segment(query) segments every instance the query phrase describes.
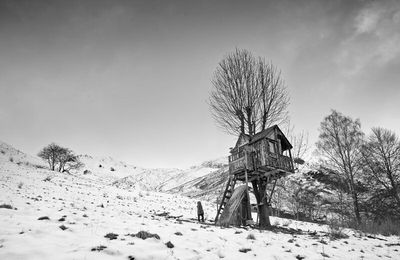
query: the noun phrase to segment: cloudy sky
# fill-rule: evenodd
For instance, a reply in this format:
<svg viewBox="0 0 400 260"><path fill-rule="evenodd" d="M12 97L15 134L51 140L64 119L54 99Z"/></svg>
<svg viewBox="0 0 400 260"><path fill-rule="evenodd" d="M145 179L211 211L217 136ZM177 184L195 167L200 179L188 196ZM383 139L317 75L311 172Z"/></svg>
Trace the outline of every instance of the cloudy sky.
<svg viewBox="0 0 400 260"><path fill-rule="evenodd" d="M46 144L53 142L72 148L75 152L96 155L107 155L138 165L150 167L186 167L208 159L224 156L235 141L235 137L229 136L219 129L212 120L207 102L211 86L210 80L218 62L237 47L250 50L254 55L264 57L281 69L291 96L290 114L292 124L299 130L309 131L311 143L316 142L320 121L334 108L349 116L360 119L366 133L373 126L381 126L400 132L400 1L149 1L0 1L0 139L34 155Z"/></svg>

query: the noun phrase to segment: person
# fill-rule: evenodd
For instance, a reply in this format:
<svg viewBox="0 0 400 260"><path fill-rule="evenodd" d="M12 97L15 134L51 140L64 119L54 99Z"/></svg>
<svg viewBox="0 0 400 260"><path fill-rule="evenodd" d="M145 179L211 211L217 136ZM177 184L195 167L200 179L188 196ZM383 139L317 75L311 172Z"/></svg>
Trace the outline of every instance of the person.
<svg viewBox="0 0 400 260"><path fill-rule="evenodd" d="M197 206L198 221L200 222L204 222L204 213L202 205L200 201L198 201Z"/></svg>

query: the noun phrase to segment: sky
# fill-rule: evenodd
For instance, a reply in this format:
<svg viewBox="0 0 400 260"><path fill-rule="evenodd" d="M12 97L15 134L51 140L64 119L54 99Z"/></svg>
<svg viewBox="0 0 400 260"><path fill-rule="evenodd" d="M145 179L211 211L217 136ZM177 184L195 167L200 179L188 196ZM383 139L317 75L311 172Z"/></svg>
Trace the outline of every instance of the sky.
<svg viewBox="0 0 400 260"><path fill-rule="evenodd" d="M188 167L206 160L227 156L236 139L218 128L211 116L208 101L212 87L211 79L219 61L236 48L246 49L270 61L280 69L290 95L289 116L295 131L308 131L311 146L317 139L320 122L334 109L354 118L359 118L366 133L374 126L381 126L400 133L400 1L154 1L26 1L0 0L0 139L30 154L36 154L44 145L54 142L70 148L79 154L108 156L144 167Z"/></svg>

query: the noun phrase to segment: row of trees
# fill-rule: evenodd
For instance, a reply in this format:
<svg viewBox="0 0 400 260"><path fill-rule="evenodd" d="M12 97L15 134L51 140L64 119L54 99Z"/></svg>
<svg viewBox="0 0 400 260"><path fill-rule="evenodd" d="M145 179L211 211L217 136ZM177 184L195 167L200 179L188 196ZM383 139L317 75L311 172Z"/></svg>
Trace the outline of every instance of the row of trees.
<svg viewBox="0 0 400 260"><path fill-rule="evenodd" d="M373 128L370 134L366 136L361 129L361 125L359 120L355 120L336 111L331 111L333 112L322 121L317 149L322 158L321 165L321 175L325 175L333 177L337 180L336 189L345 194L350 195L352 206L352 212L351 216L359 226L362 219L361 213L364 213L366 219L372 215L375 221L384 218L400 216L400 141L396 133L390 130L379 127Z"/></svg>
<svg viewBox="0 0 400 260"><path fill-rule="evenodd" d="M336 111L332 111L321 123L319 139L316 145L321 160L308 170L303 170L292 176L279 180L273 200L273 205L278 211L289 210L294 217L304 220L319 220L336 219L341 225L359 226L368 223L378 224L387 221L394 223L400 218L400 139L393 131L379 127L372 128L371 133L367 135L362 132L360 120L355 120ZM305 147L304 143L292 138L294 150Z"/></svg>
<svg viewBox="0 0 400 260"><path fill-rule="evenodd" d="M83 167L83 163L79 159L79 158L71 149L63 147L54 143L51 143L42 149L38 154L39 157L46 161L49 165L50 170L54 171L56 170L60 172L68 172L72 170L77 170Z"/></svg>

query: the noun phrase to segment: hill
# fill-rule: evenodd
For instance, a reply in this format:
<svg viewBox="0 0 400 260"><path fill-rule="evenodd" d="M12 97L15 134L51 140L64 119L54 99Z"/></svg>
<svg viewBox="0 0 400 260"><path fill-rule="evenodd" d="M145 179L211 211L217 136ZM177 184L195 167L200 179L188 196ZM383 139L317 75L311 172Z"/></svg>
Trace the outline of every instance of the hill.
<svg viewBox="0 0 400 260"><path fill-rule="evenodd" d="M249 228L221 228L214 226L211 221L215 215L215 205L203 200L206 223L196 223L196 200L180 195L134 189L125 189L111 184L107 178L94 178L95 174L69 173L62 173L50 171L32 163L20 163L19 159L30 160L29 156L8 147L7 151L0 154L0 259L137 259L141 260L154 259L322 259L356 259L363 258L367 259L398 258L400 246L399 237L366 236L351 230L343 230L349 236L344 239L331 239L329 226L275 218L271 218L275 228L271 231L261 231ZM202 175L194 185L202 183L213 182ZM11 154L19 160L9 160ZM219 175L217 170L207 175ZM187 182L183 191L191 185Z"/></svg>

